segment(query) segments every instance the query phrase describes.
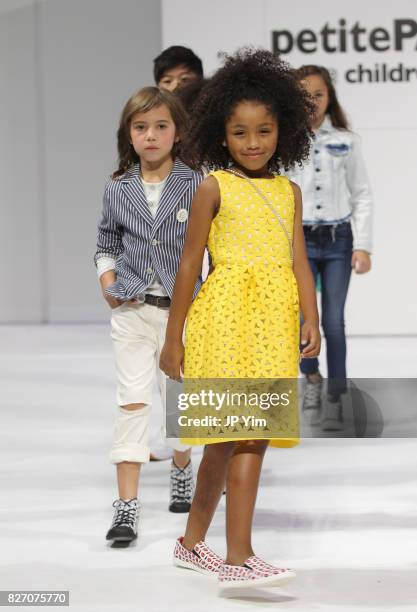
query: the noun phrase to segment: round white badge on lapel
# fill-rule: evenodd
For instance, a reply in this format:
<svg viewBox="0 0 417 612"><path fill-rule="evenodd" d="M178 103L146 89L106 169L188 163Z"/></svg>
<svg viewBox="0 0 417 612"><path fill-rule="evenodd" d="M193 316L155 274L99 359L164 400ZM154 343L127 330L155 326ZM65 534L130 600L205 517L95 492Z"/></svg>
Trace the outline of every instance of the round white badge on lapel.
<svg viewBox="0 0 417 612"><path fill-rule="evenodd" d="M188 217L188 213L187 209L183 209L185 208L181 209L177 212L177 221L181 223L187 221Z"/></svg>

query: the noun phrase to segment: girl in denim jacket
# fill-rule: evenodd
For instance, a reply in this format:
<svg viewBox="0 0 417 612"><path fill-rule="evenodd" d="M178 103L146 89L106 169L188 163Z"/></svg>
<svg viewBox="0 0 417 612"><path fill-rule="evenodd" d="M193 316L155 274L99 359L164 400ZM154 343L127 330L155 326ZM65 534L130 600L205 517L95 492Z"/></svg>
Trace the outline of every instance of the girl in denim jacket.
<svg viewBox="0 0 417 612"><path fill-rule="evenodd" d="M347 119L340 105L328 69L319 66L307 65L296 70L296 75L315 103L315 111L310 125L314 134L309 160L301 167L294 168L290 173L291 177L301 188L303 199L303 226L310 265L315 279L320 278L322 301L322 324L327 346L328 385L326 402L323 411L321 406L322 384L318 359L302 359L301 370L307 376L303 408L311 424L321 424L324 431L340 430L343 422L341 396L346 390L346 342L344 324L344 308L352 269L359 274L367 273L371 267L372 233L372 196L358 136L349 130Z"/></svg>

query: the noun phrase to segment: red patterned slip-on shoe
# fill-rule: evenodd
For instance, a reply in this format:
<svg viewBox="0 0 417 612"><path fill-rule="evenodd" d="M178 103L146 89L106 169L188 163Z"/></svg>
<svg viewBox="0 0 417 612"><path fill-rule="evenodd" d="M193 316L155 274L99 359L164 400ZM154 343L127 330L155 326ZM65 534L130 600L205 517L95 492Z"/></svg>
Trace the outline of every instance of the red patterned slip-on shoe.
<svg viewBox="0 0 417 612"><path fill-rule="evenodd" d="M281 586L291 581L296 575L294 570L275 567L256 556L250 556L242 566L238 566L223 564L220 569L218 575L219 588L224 591L247 587L268 587Z"/></svg>
<svg viewBox="0 0 417 612"><path fill-rule="evenodd" d="M224 560L217 555L202 541L197 543L191 552L182 545L183 537L177 539L174 551L173 560L174 565L179 567L191 569L207 575L217 576L220 568L224 564Z"/></svg>

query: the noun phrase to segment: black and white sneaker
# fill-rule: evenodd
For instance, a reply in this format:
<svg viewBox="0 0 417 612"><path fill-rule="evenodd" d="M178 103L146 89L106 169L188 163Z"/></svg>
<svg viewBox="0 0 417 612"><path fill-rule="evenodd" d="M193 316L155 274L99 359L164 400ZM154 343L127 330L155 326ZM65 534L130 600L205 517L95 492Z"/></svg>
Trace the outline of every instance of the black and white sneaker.
<svg viewBox="0 0 417 612"><path fill-rule="evenodd" d="M323 380L320 374L318 380L312 380L307 376L306 378L303 399L302 408L304 416L308 422L309 425L318 425L321 419L322 401L322 394Z"/></svg>
<svg viewBox="0 0 417 612"><path fill-rule="evenodd" d="M169 511L176 513L187 513L190 509L193 496L194 487L193 474L191 460L190 460L186 467L182 469L177 467L173 460L171 465L170 482L170 500Z"/></svg>
<svg viewBox="0 0 417 612"><path fill-rule="evenodd" d="M336 398L337 397L328 396L324 405L323 418L321 422L321 429L324 431L341 431L343 428L343 407L342 402L340 397Z"/></svg>
<svg viewBox="0 0 417 612"><path fill-rule="evenodd" d="M119 499L112 504L115 509L112 525L106 536L106 540L111 540L114 542L125 542L127 543L136 539L137 537L137 529L140 506L138 500L135 498L131 500L126 501Z"/></svg>

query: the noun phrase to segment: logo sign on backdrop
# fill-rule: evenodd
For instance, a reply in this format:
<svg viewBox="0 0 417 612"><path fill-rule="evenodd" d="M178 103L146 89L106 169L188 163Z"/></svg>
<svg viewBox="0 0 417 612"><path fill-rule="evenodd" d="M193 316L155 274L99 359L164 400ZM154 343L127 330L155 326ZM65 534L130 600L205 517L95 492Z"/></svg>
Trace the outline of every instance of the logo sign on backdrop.
<svg viewBox="0 0 417 612"><path fill-rule="evenodd" d="M345 19L340 19L335 26L327 22L317 31L307 28L294 32L287 29L276 30L272 31L272 50L282 56L289 54L295 48L308 59L310 55L319 51L329 54L330 61L333 54L350 54L353 59L354 54L367 54L370 50L382 55L387 52L417 52L417 22L413 19L394 19L389 29L381 26L370 28L361 25L360 21L351 24ZM356 65L344 71L344 77L348 83L375 83L411 81L417 84L417 66L406 66L401 60L393 66L383 61L378 63L370 64L361 61Z"/></svg>
<svg viewBox="0 0 417 612"><path fill-rule="evenodd" d="M163 0L163 30L164 44L184 44L193 48L203 59L208 75L222 63L218 51L230 53L245 45L260 46L274 51L296 68L304 64L318 64L328 67L335 79L340 99L346 109L355 129L373 128L403 129L417 126L417 0L397 0L393 2L366 3L362 0L352 0L343 3L326 0L287 2L283 0L213 0L209 3L199 0Z"/></svg>
<svg viewBox="0 0 417 612"><path fill-rule="evenodd" d="M343 3L320 0L314 3L302 2L304 9L300 11L300 2L292 9L280 10L281 3L273 0L267 0L265 20L269 27L267 46L293 65L297 67L303 64L320 64L329 68L335 80L341 102L345 106L355 128L403 128L417 125L417 5L407 0L399 0L395 3L382 2L375 5L376 10L367 9L366 4L358 1Z"/></svg>

